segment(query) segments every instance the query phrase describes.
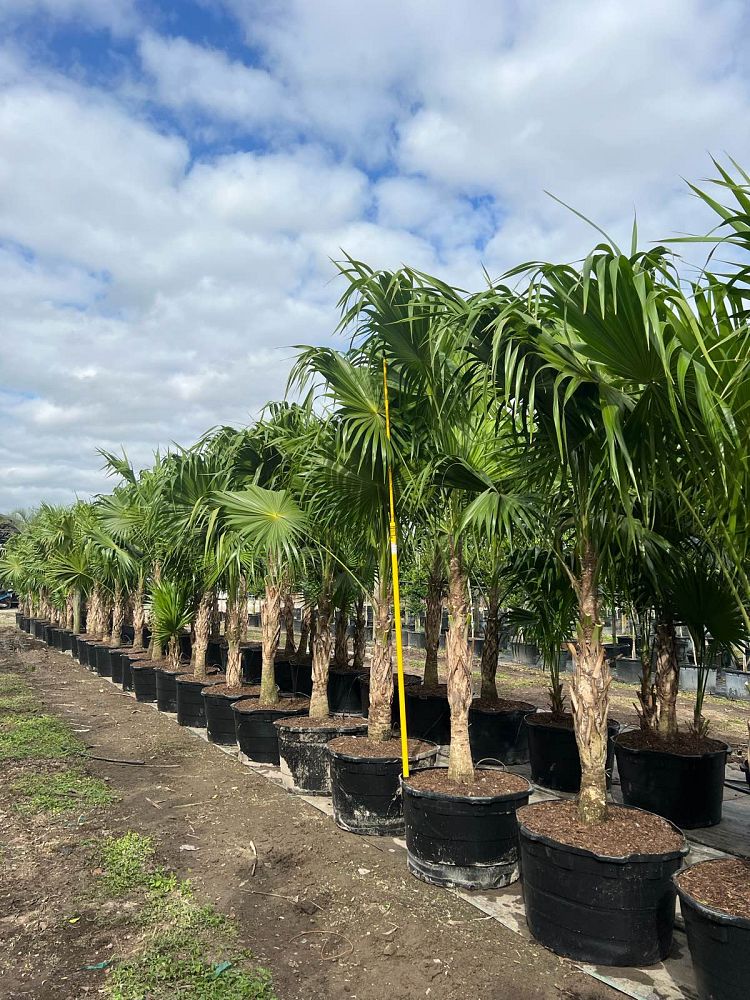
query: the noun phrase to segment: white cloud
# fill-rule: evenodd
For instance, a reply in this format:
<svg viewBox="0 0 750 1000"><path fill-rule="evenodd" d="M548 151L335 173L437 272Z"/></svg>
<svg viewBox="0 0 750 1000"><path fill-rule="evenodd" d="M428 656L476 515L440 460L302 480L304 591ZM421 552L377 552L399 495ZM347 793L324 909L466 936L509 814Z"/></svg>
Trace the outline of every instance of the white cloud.
<svg viewBox="0 0 750 1000"><path fill-rule="evenodd" d="M135 29L139 22L135 0L3 0L3 14L9 18L15 15L22 15L26 18L43 16L62 21L81 20L98 27L106 27L117 33L126 33Z"/></svg>

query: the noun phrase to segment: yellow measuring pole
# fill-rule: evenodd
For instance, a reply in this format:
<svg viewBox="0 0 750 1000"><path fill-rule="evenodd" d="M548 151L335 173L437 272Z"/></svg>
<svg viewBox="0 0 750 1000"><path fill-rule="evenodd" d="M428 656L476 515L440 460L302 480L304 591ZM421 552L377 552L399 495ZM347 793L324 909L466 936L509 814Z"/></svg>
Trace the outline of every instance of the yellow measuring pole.
<svg viewBox="0 0 750 1000"><path fill-rule="evenodd" d="M391 555L396 643L396 650L402 760L402 772L404 777L409 777L408 737L406 719L405 687L403 661L402 630L400 604L400 594L398 564L398 553L394 497L392 467L389 459L388 466L388 478L390 511L389 536ZM383 357L383 374L386 434L389 443L391 439L388 387L387 382L387 361Z"/></svg>

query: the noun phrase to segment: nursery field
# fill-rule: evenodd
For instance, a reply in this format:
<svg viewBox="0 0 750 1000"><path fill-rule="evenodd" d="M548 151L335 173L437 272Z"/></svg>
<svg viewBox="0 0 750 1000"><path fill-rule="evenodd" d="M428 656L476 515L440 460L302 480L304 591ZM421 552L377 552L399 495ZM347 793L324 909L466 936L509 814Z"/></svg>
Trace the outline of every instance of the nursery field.
<svg viewBox="0 0 750 1000"><path fill-rule="evenodd" d="M271 784L216 747L199 740L147 705L139 704L65 655L40 646L14 628L14 615L0 612L0 753L4 777L0 789L0 944L0 997L59 1000L91 996L247 1000L377 1000L384 997L464 998L469 976L472 995L482 1000L503 996L596 1000L620 995L577 972L572 964L524 941L447 891L421 883L407 873L401 856L380 839L347 835L306 803ZM141 764L114 764L91 757L145 762Z"/></svg>

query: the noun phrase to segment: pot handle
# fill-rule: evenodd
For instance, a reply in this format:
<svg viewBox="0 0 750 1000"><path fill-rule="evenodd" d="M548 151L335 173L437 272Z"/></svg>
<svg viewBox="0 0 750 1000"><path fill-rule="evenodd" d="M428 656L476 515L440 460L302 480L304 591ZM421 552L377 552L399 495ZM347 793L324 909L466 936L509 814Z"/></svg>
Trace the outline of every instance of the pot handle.
<svg viewBox="0 0 750 1000"><path fill-rule="evenodd" d="M477 761L477 766L487 762L499 764L504 771L507 771L507 766L502 760L495 758L487 757Z"/></svg>

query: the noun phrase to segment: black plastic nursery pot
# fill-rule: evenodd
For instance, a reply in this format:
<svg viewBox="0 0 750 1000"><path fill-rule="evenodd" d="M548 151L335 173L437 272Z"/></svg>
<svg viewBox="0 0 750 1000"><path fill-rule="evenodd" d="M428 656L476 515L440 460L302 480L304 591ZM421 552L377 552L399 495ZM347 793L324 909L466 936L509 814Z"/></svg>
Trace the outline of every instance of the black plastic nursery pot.
<svg viewBox="0 0 750 1000"><path fill-rule="evenodd" d="M79 637L76 633L72 633L70 643L70 650L73 658L77 659L79 658L78 645Z"/></svg>
<svg viewBox="0 0 750 1000"><path fill-rule="evenodd" d="M15 618L16 628L21 629L22 627L21 623L24 616L19 610L15 614Z"/></svg>
<svg viewBox="0 0 750 1000"><path fill-rule="evenodd" d="M206 706L202 691L212 683L219 683L222 678L213 679L209 678L197 679L193 675L186 674L176 677L176 688L177 694L176 703L177 721L179 725L197 728L206 728Z"/></svg>
<svg viewBox="0 0 750 1000"><path fill-rule="evenodd" d="M280 653L275 662L275 677L277 685L280 690L304 697L310 697L312 690L312 663L307 659L298 660Z"/></svg>
<svg viewBox="0 0 750 1000"><path fill-rule="evenodd" d="M121 652L120 657L122 668L122 686L124 691L134 691L134 684L132 664L149 659L147 651L139 651L137 652Z"/></svg>
<svg viewBox="0 0 750 1000"><path fill-rule="evenodd" d="M234 715L232 711L232 704L250 695L250 690L235 692L229 692L221 684L219 690L212 690L217 686L209 681L208 685L204 685L202 696L204 701L207 735L210 742L223 745L233 745L237 743Z"/></svg>
<svg viewBox="0 0 750 1000"><path fill-rule="evenodd" d="M123 685L123 664L126 659L129 667L128 653L129 647L118 647L110 649L110 658L112 670L111 677L113 682L119 685Z"/></svg>
<svg viewBox="0 0 750 1000"><path fill-rule="evenodd" d="M97 673L103 677L112 677L111 647L104 645L98 645L95 652L96 668Z"/></svg>
<svg viewBox="0 0 750 1000"><path fill-rule="evenodd" d="M65 629L66 630L60 630L60 643L59 647L62 652L71 652L73 635L69 630Z"/></svg>
<svg viewBox="0 0 750 1000"><path fill-rule="evenodd" d="M278 720L307 714L309 710L309 699L305 697L282 696L278 704L274 706L261 706L257 698L246 698L236 702L231 706L234 717L237 744L241 753L254 762L272 764L278 766L280 762L278 731L274 724Z"/></svg>
<svg viewBox="0 0 750 1000"><path fill-rule="evenodd" d="M84 636L79 636L77 643L77 657L80 664L84 666L88 666L88 648L89 644L92 640Z"/></svg>
<svg viewBox="0 0 750 1000"><path fill-rule="evenodd" d="M519 878L519 841L516 809L528 802L532 786L524 779L514 775L514 784L525 787L499 795L477 796L450 794L415 787L411 776L401 779L408 869L417 877L429 883L473 890L495 889L511 884ZM422 772L418 770L413 773L414 778Z"/></svg>
<svg viewBox="0 0 750 1000"><path fill-rule="evenodd" d="M543 787L564 792L574 793L579 791L581 776L580 760L574 730L569 726L545 724L542 720L549 719L549 713L535 713L525 717L524 722L527 733L532 782ZM613 739L619 731L619 723L611 719L608 723L609 739L607 749L606 772L607 788L611 786L611 778L614 761L614 746Z"/></svg>
<svg viewBox="0 0 750 1000"><path fill-rule="evenodd" d="M444 685L437 692L409 686L406 691L407 730L411 738L427 740L442 745L450 744L450 710Z"/></svg>
<svg viewBox="0 0 750 1000"><path fill-rule="evenodd" d="M291 719L285 718L274 722L278 738L278 748L281 770L290 776L295 791L307 795L331 795L329 755L325 744L337 737L344 735L365 735L368 726L361 715L343 716L321 720L299 717Z"/></svg>
<svg viewBox="0 0 750 1000"><path fill-rule="evenodd" d="M400 756L386 757L370 757L355 755L336 748L334 741L328 745L331 788L334 819L338 826L350 832L365 835L398 835L404 832L403 803L400 786L402 763ZM439 750L438 744L431 744L429 749L417 752L409 761L410 770L419 766L433 766Z"/></svg>
<svg viewBox="0 0 750 1000"><path fill-rule="evenodd" d="M17 627L21 630L28 631L29 626L29 617L18 613L17 618Z"/></svg>
<svg viewBox="0 0 750 1000"><path fill-rule="evenodd" d="M362 698L360 690L359 671L331 668L329 672L327 691L329 707L331 714L357 714L361 713Z"/></svg>
<svg viewBox="0 0 750 1000"><path fill-rule="evenodd" d="M720 740L710 740L718 745L716 749L694 754L680 754L648 748L633 748L622 743L627 734L623 734L613 741L624 803L661 815L683 829L692 829L712 826L721 822L726 760L730 748Z"/></svg>
<svg viewBox="0 0 750 1000"><path fill-rule="evenodd" d="M131 660L130 665L133 684L133 689L137 701L147 703L152 703L156 701L156 681L155 670L152 661L147 661Z"/></svg>
<svg viewBox="0 0 750 1000"><path fill-rule="evenodd" d="M703 904L680 884L680 877L703 865L710 865L715 862L701 862L674 877L678 894L699 995L702 1000L746 1000L750 993L750 919L733 915Z"/></svg>
<svg viewBox="0 0 750 1000"><path fill-rule="evenodd" d="M671 950L675 911L675 889L671 878L679 869L688 847L678 828L672 828L681 838L682 848L658 854L633 854L615 858L561 843L526 827L523 809L518 816L525 909L529 930L537 941L557 954L576 960L606 966L649 966L665 959Z"/></svg>
<svg viewBox="0 0 750 1000"><path fill-rule="evenodd" d="M176 678L178 672L169 667L155 667L156 702L158 710L162 712L172 713L176 713L177 707L177 693Z"/></svg>
<svg viewBox="0 0 750 1000"><path fill-rule="evenodd" d="M361 671L359 675L360 707L361 714L366 717L369 715L370 689L370 679L368 671ZM400 716L398 686L398 679L394 674L394 688L391 717L393 726L400 726ZM419 675L405 673L404 678L405 687L407 691L412 688L417 689L421 687L422 679Z"/></svg>
<svg viewBox="0 0 750 1000"><path fill-rule="evenodd" d="M527 731L524 721L526 717L536 712L535 706L529 703L514 703L514 707L503 708L502 703L496 708L475 703L469 710L469 735L472 757L475 763L484 760L498 760L505 764L514 764L527 763L529 759Z"/></svg>

